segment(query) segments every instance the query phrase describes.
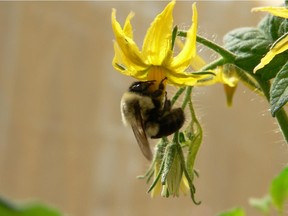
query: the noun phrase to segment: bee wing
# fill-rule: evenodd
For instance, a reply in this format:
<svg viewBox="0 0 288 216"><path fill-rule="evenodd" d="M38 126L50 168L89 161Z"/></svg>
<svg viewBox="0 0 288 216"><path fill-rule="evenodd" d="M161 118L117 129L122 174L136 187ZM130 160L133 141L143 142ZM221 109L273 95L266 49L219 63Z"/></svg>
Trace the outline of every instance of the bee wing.
<svg viewBox="0 0 288 216"><path fill-rule="evenodd" d="M141 114L139 103L137 103L134 105L135 117L135 121L131 122L131 126L136 139L141 150L145 157L149 160L153 159L152 158L152 153L150 147L145 131L143 121Z"/></svg>

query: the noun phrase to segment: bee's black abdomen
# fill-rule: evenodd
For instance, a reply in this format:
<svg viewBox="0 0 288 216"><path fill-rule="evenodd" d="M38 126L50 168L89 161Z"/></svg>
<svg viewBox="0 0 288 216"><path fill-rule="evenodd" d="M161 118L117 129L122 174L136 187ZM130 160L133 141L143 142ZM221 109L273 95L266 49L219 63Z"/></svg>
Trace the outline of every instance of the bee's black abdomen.
<svg viewBox="0 0 288 216"><path fill-rule="evenodd" d="M166 114L157 120L157 122L159 125L159 129L158 133L154 136L150 137L153 138L161 138L165 136L168 136L180 129L183 126L185 119L184 113L182 109L181 108L177 108L171 110Z"/></svg>

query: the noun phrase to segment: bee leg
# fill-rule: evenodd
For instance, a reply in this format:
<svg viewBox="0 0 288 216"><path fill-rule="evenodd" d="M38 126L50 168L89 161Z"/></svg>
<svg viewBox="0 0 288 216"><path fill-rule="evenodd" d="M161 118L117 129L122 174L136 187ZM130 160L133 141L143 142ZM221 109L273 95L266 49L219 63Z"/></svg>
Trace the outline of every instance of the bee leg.
<svg viewBox="0 0 288 216"><path fill-rule="evenodd" d="M163 78L159 84L158 89L162 90L163 91L165 87L163 83L167 78L166 76L165 78Z"/></svg>
<svg viewBox="0 0 288 216"><path fill-rule="evenodd" d="M171 102L168 98L167 100L167 93L165 90L165 97L163 107L163 114L165 114L165 112L169 112L171 110L172 104L171 106Z"/></svg>
<svg viewBox="0 0 288 216"><path fill-rule="evenodd" d="M164 84L163 83L167 78L166 76L165 78L160 81L162 82L160 82L157 90L156 90L151 94L152 98L157 98L162 95L165 88Z"/></svg>

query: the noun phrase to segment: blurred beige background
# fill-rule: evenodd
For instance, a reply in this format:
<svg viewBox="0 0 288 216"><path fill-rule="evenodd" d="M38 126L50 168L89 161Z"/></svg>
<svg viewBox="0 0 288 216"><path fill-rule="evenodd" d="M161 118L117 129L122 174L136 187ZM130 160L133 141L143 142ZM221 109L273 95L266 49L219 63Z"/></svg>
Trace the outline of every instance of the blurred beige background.
<svg viewBox="0 0 288 216"><path fill-rule="evenodd" d="M164 8L167 2L140 1L136 2L93 2L0 2L0 176L0 194L9 198L20 201L35 199L48 203L73 216L155 215L212 216L218 212L236 206L244 206L250 215L261 215L256 211L248 206L248 197L260 197L264 195L271 180L287 162L287 147L277 129L277 125L270 115L266 101L248 90L241 84L237 90L232 108L226 108L222 86L218 85L196 89L194 99L197 111L204 128L204 141L198 156L196 166L200 173L200 178L196 180L197 193L196 197L204 203L199 206L194 206L189 197L151 199L146 192L148 187L143 180L137 180L136 176L144 173L148 165L141 153L130 129L123 126L120 118L119 103L121 96L132 80L116 72L111 65L113 54L112 42L113 38L110 21L111 7L117 8L117 18L123 23L127 14L132 10L136 13L133 22L137 43L141 44L145 32L153 18ZM199 12L199 33L221 44L224 33L239 26L254 26L264 14L252 14L249 9L255 6L276 4L282 1L236 1L199 1L197 4ZM174 13L175 23L184 28L191 23L191 2L177 2ZM206 55L207 60L214 58Z"/></svg>

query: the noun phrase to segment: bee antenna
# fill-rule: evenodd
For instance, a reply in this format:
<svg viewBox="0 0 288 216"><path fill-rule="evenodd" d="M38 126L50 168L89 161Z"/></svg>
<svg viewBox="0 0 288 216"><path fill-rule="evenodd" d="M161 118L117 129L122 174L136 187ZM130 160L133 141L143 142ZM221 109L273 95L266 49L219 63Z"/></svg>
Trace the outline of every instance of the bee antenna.
<svg viewBox="0 0 288 216"><path fill-rule="evenodd" d="M160 83L163 83L166 79L167 81L167 77L164 77L161 81Z"/></svg>

